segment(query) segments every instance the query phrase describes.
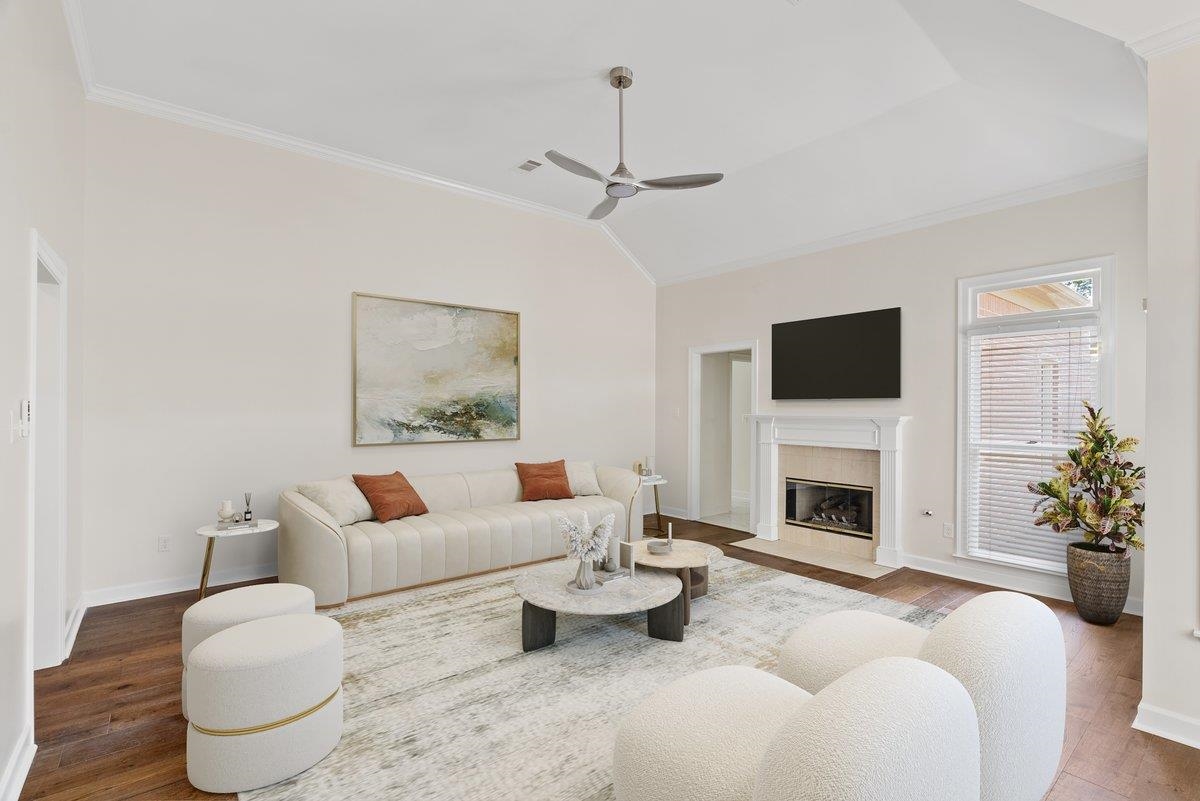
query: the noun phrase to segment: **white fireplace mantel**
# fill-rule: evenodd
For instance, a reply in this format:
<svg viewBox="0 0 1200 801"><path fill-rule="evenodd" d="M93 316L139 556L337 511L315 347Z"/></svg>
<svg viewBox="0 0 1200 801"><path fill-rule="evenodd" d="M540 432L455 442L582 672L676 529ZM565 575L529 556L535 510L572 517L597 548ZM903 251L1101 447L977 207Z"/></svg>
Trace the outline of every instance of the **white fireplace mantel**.
<svg viewBox="0 0 1200 801"><path fill-rule="evenodd" d="M901 495L901 428L910 417L850 417L777 415L752 415L756 456L752 463L752 513L756 537L767 540L778 540L779 500L779 445L793 445L874 450L880 452L880 496L878 500L880 515L879 544L876 551L876 563L889 567L902 566Z"/></svg>

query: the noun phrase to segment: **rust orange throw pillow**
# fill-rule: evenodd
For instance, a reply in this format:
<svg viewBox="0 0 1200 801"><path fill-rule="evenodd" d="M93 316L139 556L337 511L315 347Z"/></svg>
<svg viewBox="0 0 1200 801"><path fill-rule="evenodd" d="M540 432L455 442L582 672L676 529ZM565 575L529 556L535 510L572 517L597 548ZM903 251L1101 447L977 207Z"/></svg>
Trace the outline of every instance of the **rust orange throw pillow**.
<svg viewBox="0 0 1200 801"><path fill-rule="evenodd" d="M353 475L354 482L366 497L377 519L381 523L408 516L426 514L428 509L423 501L404 475L398 471L389 475Z"/></svg>
<svg viewBox="0 0 1200 801"><path fill-rule="evenodd" d="M515 463L522 489L522 501L532 501L550 499L568 499L573 497L565 468L565 460L542 463Z"/></svg>

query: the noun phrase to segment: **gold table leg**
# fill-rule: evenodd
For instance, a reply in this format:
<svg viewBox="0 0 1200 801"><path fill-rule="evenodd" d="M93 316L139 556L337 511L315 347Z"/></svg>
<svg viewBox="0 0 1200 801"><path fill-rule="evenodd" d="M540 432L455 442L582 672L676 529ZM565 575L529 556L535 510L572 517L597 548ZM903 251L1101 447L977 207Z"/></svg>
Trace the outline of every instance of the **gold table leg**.
<svg viewBox="0 0 1200 801"><path fill-rule="evenodd" d="M208 537L206 547L204 560L200 582L198 599L204 599L210 574L213 553L215 541L215 537Z"/></svg>
<svg viewBox="0 0 1200 801"><path fill-rule="evenodd" d="M653 491L655 503L656 518L657 530L660 532L664 531L662 524L659 491L659 487L656 483L653 487Z"/></svg>

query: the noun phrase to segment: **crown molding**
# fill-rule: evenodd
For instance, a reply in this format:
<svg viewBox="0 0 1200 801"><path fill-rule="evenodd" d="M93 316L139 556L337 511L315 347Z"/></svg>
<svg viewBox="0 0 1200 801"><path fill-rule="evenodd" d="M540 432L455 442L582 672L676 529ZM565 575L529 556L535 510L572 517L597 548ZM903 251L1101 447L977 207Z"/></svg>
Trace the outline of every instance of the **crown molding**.
<svg viewBox="0 0 1200 801"><path fill-rule="evenodd" d="M650 273L640 261L611 228L605 223L601 223L600 228L609 239L613 246L625 256L630 262L643 276L648 281L653 285L657 286L658 282L656 278Z"/></svg>
<svg viewBox="0 0 1200 801"><path fill-rule="evenodd" d="M1127 47L1143 59L1148 60L1194 44L1200 44L1200 17L1166 28L1155 33L1127 43Z"/></svg>
<svg viewBox="0 0 1200 801"><path fill-rule="evenodd" d="M70 38L85 95L90 92L95 83L93 65L90 48L86 33L80 0L62 0L62 9Z"/></svg>
<svg viewBox="0 0 1200 801"><path fill-rule="evenodd" d="M944 223L1010 208L1143 177L1147 175L1147 161L1143 159L1137 161L1102 169L1024 190L968 203L886 224L800 245L795 247L721 264L710 268L675 277L660 278L656 284L661 287L697 280L761 265L834 249L930 227Z"/></svg>
<svg viewBox="0 0 1200 801"><path fill-rule="evenodd" d="M429 184L461 194L556 218L587 227L597 227L596 223L571 212L416 170L393 163L322 144L171 103L102 85L93 85L87 96L87 100L155 117L340 164L420 183Z"/></svg>

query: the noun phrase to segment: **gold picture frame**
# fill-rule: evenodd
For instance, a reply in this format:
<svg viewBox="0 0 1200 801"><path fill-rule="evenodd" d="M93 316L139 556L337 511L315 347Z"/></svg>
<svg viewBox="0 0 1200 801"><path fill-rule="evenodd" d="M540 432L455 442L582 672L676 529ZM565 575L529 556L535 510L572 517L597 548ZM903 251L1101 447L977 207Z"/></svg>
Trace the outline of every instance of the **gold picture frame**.
<svg viewBox="0 0 1200 801"><path fill-rule="evenodd" d="M520 312L508 310L355 291L351 294L352 446L520 440L521 426Z"/></svg>

